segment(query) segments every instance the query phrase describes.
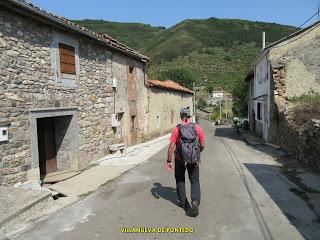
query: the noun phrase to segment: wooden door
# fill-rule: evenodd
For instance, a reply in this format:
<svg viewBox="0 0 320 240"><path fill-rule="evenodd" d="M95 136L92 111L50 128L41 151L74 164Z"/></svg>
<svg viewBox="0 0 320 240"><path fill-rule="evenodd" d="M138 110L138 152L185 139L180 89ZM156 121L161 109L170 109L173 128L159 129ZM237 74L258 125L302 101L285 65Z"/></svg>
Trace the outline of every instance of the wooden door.
<svg viewBox="0 0 320 240"><path fill-rule="evenodd" d="M45 118L44 125L44 151L46 166L46 174L51 173L57 171L57 162L56 158L55 141L55 133L54 122L54 118Z"/></svg>
<svg viewBox="0 0 320 240"><path fill-rule="evenodd" d="M43 119L38 119L38 125L37 123L38 131L38 139L39 161L40 173L42 177L45 177L45 175L53 172L57 171L56 149L55 144L55 133L54 118L41 118Z"/></svg>

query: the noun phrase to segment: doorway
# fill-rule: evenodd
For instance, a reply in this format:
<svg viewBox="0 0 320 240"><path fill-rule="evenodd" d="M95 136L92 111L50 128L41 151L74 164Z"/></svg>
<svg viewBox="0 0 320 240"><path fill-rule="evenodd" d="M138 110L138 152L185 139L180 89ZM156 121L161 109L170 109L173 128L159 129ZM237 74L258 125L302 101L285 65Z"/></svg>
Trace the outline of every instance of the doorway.
<svg viewBox="0 0 320 240"><path fill-rule="evenodd" d="M37 119L38 146L39 157L40 179L43 180L47 174L58 171L57 170L57 154L56 150L55 131L55 119L50 117L46 118L41 118Z"/></svg>

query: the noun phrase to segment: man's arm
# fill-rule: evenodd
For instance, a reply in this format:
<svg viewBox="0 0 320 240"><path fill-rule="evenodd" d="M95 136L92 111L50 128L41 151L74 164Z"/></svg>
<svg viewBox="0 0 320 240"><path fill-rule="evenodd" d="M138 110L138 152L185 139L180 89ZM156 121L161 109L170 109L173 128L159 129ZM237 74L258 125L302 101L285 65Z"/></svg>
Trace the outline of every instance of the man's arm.
<svg viewBox="0 0 320 240"><path fill-rule="evenodd" d="M199 139L200 147L200 152L202 152L204 150L205 146L205 135L202 128L201 129L200 125L197 125L197 131Z"/></svg>
<svg viewBox="0 0 320 240"><path fill-rule="evenodd" d="M168 151L167 163L172 162L172 160L175 148L175 143L173 143L171 142L169 146Z"/></svg>
<svg viewBox="0 0 320 240"><path fill-rule="evenodd" d="M169 172L173 171L173 165L172 160L174 152L175 147L175 143L171 142L168 149L167 165L167 169Z"/></svg>
<svg viewBox="0 0 320 240"><path fill-rule="evenodd" d="M205 146L205 141L200 141L200 152L202 152L204 150Z"/></svg>

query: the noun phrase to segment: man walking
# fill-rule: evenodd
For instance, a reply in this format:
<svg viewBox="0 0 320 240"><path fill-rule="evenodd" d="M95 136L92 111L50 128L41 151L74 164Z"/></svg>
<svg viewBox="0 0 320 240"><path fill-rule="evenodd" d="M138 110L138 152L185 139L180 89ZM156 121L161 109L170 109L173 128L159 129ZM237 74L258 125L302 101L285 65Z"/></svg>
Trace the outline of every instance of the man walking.
<svg viewBox="0 0 320 240"><path fill-rule="evenodd" d="M180 112L181 123L172 130L172 134L170 138L170 143L168 151L167 168L169 171L173 171L172 157L175 156L175 177L179 203L182 208L186 209L187 205L185 182L185 170L187 169L189 178L191 185L191 208L192 206L191 214L195 217L200 213L198 208L200 203L201 194L199 178L199 170L200 152L203 152L204 146L205 136L201 127L197 124L192 123L189 108L182 108Z"/></svg>

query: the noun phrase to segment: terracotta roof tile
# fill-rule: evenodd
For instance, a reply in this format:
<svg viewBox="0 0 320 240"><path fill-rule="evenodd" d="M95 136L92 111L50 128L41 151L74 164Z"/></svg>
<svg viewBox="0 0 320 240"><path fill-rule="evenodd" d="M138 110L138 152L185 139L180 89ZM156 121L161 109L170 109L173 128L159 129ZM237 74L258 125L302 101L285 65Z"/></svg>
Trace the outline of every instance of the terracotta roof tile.
<svg viewBox="0 0 320 240"><path fill-rule="evenodd" d="M193 94L193 91L171 80L149 80L148 83L149 87L153 87L166 89L176 91L192 94Z"/></svg>
<svg viewBox="0 0 320 240"><path fill-rule="evenodd" d="M86 28L74 23L67 19L45 11L42 9L24 0L6 0L10 3L21 8L21 7L28 11L33 10L33 13L40 15L46 18L59 24L59 23L64 25L64 26L68 27L72 30L75 30L83 34L88 35L92 38L93 38L105 44L110 47L118 50L124 53L141 59L148 60L150 59L146 56L129 47L106 34L100 35Z"/></svg>

